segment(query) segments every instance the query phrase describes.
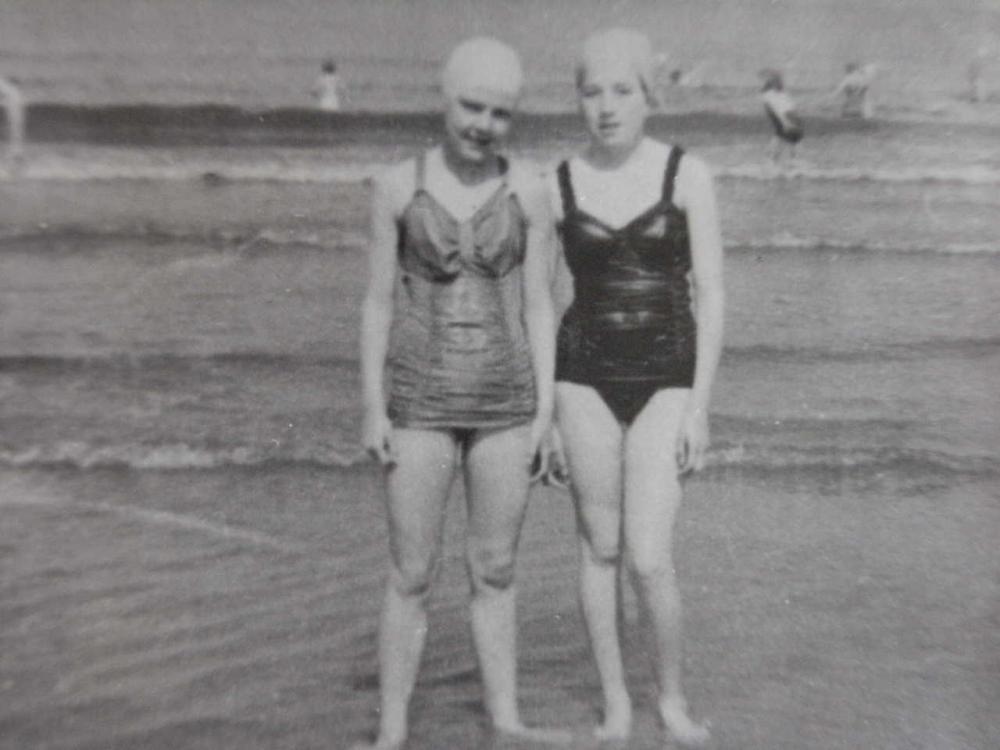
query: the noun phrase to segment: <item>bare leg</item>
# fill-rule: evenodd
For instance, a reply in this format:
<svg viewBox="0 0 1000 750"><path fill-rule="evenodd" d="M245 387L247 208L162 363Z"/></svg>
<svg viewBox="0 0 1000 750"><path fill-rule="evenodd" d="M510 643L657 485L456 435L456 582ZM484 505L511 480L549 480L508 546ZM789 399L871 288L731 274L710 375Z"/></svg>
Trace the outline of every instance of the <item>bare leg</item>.
<svg viewBox="0 0 1000 750"><path fill-rule="evenodd" d="M471 618L474 639L483 679L486 706L496 731L536 741L569 742L570 735L562 732L528 728L521 722L517 700L516 613L515 561L518 541L527 506L531 457L530 452L530 428L525 426L476 435L467 450L464 463L468 503L468 568L472 587Z"/></svg>
<svg viewBox="0 0 1000 750"><path fill-rule="evenodd" d="M392 433L398 461L387 473L387 501L391 557L391 563L380 624L379 655L381 706L378 736L373 744L354 746L390 750L402 747L408 733L407 709L416 678L427 630L426 600L439 559L444 511L456 465L457 445L452 434L441 431L397 429Z"/></svg>
<svg viewBox="0 0 1000 750"><path fill-rule="evenodd" d="M580 602L604 696L604 721L594 732L599 739L626 739L630 733L632 711L625 681L620 644L619 621L618 573L620 558L622 489L621 478L622 431L619 424L594 388L561 382L557 387L558 422L570 472L572 492L576 505L580 555Z"/></svg>
<svg viewBox="0 0 1000 750"><path fill-rule="evenodd" d="M675 515L681 500L681 489L677 475L675 444L684 410L690 392L685 389L667 389L656 394L638 416L626 435L625 462L625 529L626 551L637 585L640 600L649 616L654 644L654 670L658 688L658 706L661 719L675 740L685 745L702 745L710 737L706 728L690 719L681 686L682 643L681 638L681 606L672 559L672 534Z"/></svg>

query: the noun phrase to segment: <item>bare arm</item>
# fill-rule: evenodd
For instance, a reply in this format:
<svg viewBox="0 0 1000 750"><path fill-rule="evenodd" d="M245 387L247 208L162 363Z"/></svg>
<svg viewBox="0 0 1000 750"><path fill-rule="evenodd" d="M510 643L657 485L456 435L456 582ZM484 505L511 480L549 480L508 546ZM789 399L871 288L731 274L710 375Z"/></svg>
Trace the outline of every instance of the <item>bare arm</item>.
<svg viewBox="0 0 1000 750"><path fill-rule="evenodd" d="M379 178L374 183L371 204L371 243L369 251L368 281L362 309L360 339L360 367L364 413L363 446L385 463L390 459L388 418L386 412L384 373L393 313L393 293L396 271L396 248L398 237L394 207L388 178Z"/></svg>
<svg viewBox="0 0 1000 750"><path fill-rule="evenodd" d="M534 449L543 437L551 421L554 402L554 362L555 356L554 335L555 317L551 290L554 265L554 230L548 196L543 181L533 175L524 177L519 192L529 224L523 274L524 317L529 345L531 349L538 403L535 424Z"/></svg>
<svg viewBox="0 0 1000 750"><path fill-rule="evenodd" d="M724 308L723 265L723 248L712 178L708 167L698 159L688 157L682 165L680 197L688 218L692 259L692 273L696 304L695 312L697 331L695 376L679 449L681 470L701 469L708 440L707 412L710 395L715 378L722 349Z"/></svg>

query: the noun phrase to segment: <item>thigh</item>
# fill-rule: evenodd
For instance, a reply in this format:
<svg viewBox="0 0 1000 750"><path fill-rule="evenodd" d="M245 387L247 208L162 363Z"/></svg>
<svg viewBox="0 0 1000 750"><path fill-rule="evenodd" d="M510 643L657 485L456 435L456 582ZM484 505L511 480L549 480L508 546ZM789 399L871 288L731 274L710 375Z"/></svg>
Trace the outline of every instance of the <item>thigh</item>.
<svg viewBox="0 0 1000 750"><path fill-rule="evenodd" d="M440 547L445 507L457 465L457 443L452 433L438 430L395 428L392 437L397 463L386 471L388 517L391 548L394 560L398 564L417 559L428 560L435 557Z"/></svg>
<svg viewBox="0 0 1000 750"><path fill-rule="evenodd" d="M476 432L466 447L464 466L468 512L468 534L471 545L496 547L502 550L512 550L516 545L527 504L530 475L530 425L525 425L506 429Z"/></svg>
<svg viewBox="0 0 1000 750"><path fill-rule="evenodd" d="M620 532L620 518L622 495L622 428L607 405L593 387L561 382L556 387L557 421L570 473L572 493L576 504L578 520L584 534L593 543L602 547L610 545L617 548Z"/></svg>
<svg viewBox="0 0 1000 750"><path fill-rule="evenodd" d="M630 426L625 438L625 534L627 544L632 554L646 555L669 551L674 518L680 501L680 486L676 456L676 446L684 413L690 394L690 388L669 388L656 392Z"/></svg>

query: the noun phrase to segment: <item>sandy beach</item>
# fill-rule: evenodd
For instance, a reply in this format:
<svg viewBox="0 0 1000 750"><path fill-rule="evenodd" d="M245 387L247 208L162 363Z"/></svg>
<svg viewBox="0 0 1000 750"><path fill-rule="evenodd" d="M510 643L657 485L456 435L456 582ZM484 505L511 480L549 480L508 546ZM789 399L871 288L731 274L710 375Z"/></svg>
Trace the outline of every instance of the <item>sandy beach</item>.
<svg viewBox="0 0 1000 750"><path fill-rule="evenodd" d="M374 639L383 556L383 530L377 473L361 468L342 472L311 470L170 472L11 472L0 473L4 520L0 745L5 748L339 748L371 731L376 692ZM994 541L1000 514L992 487L972 483L929 498L891 497L878 476L822 475L806 471L783 477L715 472L692 483L678 529L678 566L687 608L689 698L698 714L710 718L718 748L989 748L997 738L998 564ZM575 559L568 496L544 489L534 496L520 560L522 702L531 721L570 725L581 731L574 747L595 747L583 734L596 715L597 688L570 582ZM415 704L412 748L531 747L494 741L485 729L464 605L466 591L461 553L461 497L455 497L449 519L444 567L432 608L432 629ZM632 608L626 653L638 709L635 749L663 746L651 707L652 685Z"/></svg>

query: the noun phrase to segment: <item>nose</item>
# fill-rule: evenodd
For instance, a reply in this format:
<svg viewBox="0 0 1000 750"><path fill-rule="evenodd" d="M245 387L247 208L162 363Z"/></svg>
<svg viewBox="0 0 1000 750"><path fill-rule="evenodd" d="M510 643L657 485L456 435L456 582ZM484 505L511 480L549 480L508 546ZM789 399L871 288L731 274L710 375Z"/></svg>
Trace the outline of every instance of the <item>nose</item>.
<svg viewBox="0 0 1000 750"><path fill-rule="evenodd" d="M604 92L600 95L599 104L599 111L602 116L612 114L614 108L612 94L609 92Z"/></svg>
<svg viewBox="0 0 1000 750"><path fill-rule="evenodd" d="M475 114L471 123L474 129L481 131L491 131L493 128L493 122L495 118L492 115L488 110L484 110Z"/></svg>

